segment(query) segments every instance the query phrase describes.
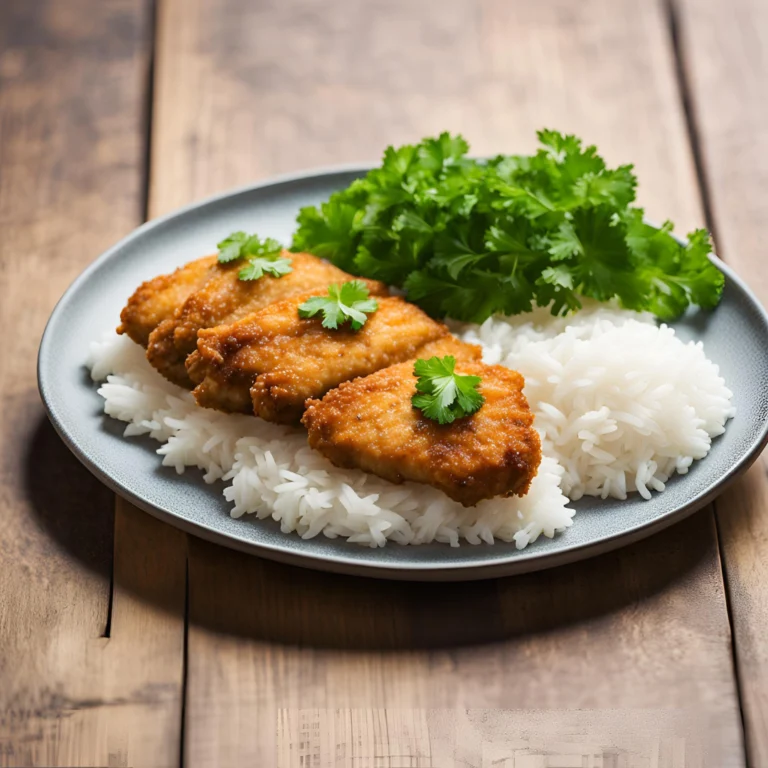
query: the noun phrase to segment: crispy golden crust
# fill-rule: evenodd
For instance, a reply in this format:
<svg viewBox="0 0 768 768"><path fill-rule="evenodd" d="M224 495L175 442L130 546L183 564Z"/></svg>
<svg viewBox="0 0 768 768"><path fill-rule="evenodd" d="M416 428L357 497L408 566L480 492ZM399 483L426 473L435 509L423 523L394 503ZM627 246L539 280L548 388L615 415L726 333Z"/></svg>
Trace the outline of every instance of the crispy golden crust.
<svg viewBox="0 0 768 768"><path fill-rule="evenodd" d="M482 359L482 347L476 344L465 342L449 334L433 342L428 343L419 349L417 354L414 358L428 359L435 356L444 357L448 355L452 356L459 362L480 362Z"/></svg>
<svg viewBox="0 0 768 768"><path fill-rule="evenodd" d="M171 317L190 295L207 281L217 263L217 256L213 255L194 260L171 273L159 276L142 284L130 298L121 313L121 323L116 332L126 334L135 342L146 347L151 333L160 323Z"/></svg>
<svg viewBox="0 0 768 768"><path fill-rule="evenodd" d="M267 420L285 423L298 423L308 397L319 397L343 381L367 374L410 357L425 344L447 335L447 328L429 317L418 308L397 297L380 297L378 310L370 315L362 329L353 332L348 326L335 330L323 329L320 317L302 320L298 315L298 306L317 292L311 291L274 304L231 325L200 331L198 338L198 351L189 358L187 366L190 377L198 385L194 392L199 405L227 411L253 412Z"/></svg>
<svg viewBox="0 0 768 768"><path fill-rule="evenodd" d="M309 254L285 252L283 256L292 260L293 272L278 278L266 275L255 281L238 280L238 273L243 266L241 262L219 265L205 284L189 296L173 317L160 324L150 337L147 356L151 364L168 379L177 384L191 388L192 384L185 367L186 358L196 350L198 330L231 324L273 303L314 288L325 290L330 283L341 283L354 278L338 268ZM364 280L372 295L388 295L385 284L372 280Z"/></svg>
<svg viewBox="0 0 768 768"><path fill-rule="evenodd" d="M378 371L363 378L341 384L322 399L309 401L302 422L309 430L309 443L337 466L362 469L397 483L407 480L430 484L467 507L494 496L525 495L541 461L540 439L533 425L533 417L523 392L524 380L520 374L502 366L490 366L477 362L459 361L456 372L483 377L479 388L486 401L476 413L446 425L427 419L411 405L416 379L413 374L413 360Z"/></svg>

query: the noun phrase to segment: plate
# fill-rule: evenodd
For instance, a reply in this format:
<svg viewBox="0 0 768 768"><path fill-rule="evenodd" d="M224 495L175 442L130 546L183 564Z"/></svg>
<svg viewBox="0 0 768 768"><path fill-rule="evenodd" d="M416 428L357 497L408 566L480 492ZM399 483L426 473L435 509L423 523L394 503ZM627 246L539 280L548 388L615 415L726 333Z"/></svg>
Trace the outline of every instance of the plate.
<svg viewBox="0 0 768 768"><path fill-rule="evenodd" d="M765 444L768 433L768 316L744 283L723 262L715 261L727 278L721 305L712 313L696 312L674 324L681 339L702 339L707 354L719 367L733 393L737 414L704 461L695 462L688 474L671 479L665 492L645 501L635 493L627 501L584 499L573 505L578 510L573 527L551 540L543 538L520 552L511 544L449 546L436 544L371 549L320 536L306 541L295 534L283 534L276 522L231 518L220 484L205 485L201 472L191 468L181 477L171 468L162 467L155 442L147 438L122 438L123 424L103 415L102 401L84 366L90 342L116 326L120 309L139 283L216 249L214 244L234 230L249 230L289 243L299 207L317 204L367 171L367 167L344 167L281 178L220 195L145 224L90 265L69 288L53 311L41 343L38 366L40 392L54 426L72 451L105 484L147 512L194 535L256 555L306 567L355 575L417 580L470 580L538 570L593 556L646 537L682 519L708 503L751 464Z"/></svg>

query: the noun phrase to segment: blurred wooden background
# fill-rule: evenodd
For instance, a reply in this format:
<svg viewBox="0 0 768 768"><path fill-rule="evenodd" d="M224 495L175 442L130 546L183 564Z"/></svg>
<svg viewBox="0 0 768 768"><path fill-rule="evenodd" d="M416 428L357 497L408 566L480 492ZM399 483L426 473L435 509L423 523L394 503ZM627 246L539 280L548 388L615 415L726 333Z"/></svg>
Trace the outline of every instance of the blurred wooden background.
<svg viewBox="0 0 768 768"><path fill-rule="evenodd" d="M768 185L768 5L760 0L55 0L4 0L0 5L0 307L4 344L0 369L0 766L278 766L282 768L487 768L719 768L768 765L768 488L764 459L714 505L659 536L589 562L540 574L473 584L408 585L321 575L230 552L167 527L115 498L79 465L47 424L35 385L35 355L45 321L64 288L93 258L144 220L206 195L277 173L344 161L376 159L383 147L447 129L465 133L476 153L532 150L535 128L546 126L577 133L600 147L611 163L636 162L642 203L653 219L673 218L683 231L705 223L715 234L718 250L768 303L768 275L761 238Z"/></svg>

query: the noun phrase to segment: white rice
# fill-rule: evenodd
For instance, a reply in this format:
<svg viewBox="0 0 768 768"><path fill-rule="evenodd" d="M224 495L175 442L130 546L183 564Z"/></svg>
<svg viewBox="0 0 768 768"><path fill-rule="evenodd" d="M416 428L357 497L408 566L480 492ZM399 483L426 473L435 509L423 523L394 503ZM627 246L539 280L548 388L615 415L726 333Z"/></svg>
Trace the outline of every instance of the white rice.
<svg viewBox="0 0 768 768"><path fill-rule="evenodd" d="M191 394L169 383L150 367L138 345L114 334L93 345L89 364L94 381L106 381L100 388L106 414L128 423L125 436L147 434L161 443L162 463L182 473L189 466L202 468L206 482L226 481L224 496L232 505L232 517L250 514L279 521L282 530L309 538L322 534L373 547L388 543L417 544L435 541L457 546L461 538L472 544L513 541L520 550L543 534L549 538L571 526L574 513L567 501L586 495L622 498L635 489L649 499L651 490L660 491L674 471L685 473L694 459L703 458L733 412L730 394L713 363L707 360L700 344L683 344L666 325L657 328L650 317L604 307L590 307L564 321L539 311L512 319L492 318L481 326L456 326L463 338L484 344L486 362L499 362L521 371L526 379L526 393L543 437L544 460L525 498L493 499L467 509L431 487L413 483L395 485L362 471L338 469L307 445L305 432L245 416L224 414L196 406Z"/></svg>
<svg viewBox="0 0 768 768"><path fill-rule="evenodd" d="M535 416L535 423L542 436L543 452L557 459L564 470L561 489L573 501L585 495L626 499L628 492L638 491L644 499L651 499L651 490L661 492L673 473L685 474L694 460L704 458L710 450L712 438L724 433L726 421L735 415L731 394L714 363L705 357L702 342L682 342L668 325L656 325L652 316L601 305L591 305L569 318L553 318L543 310L514 318L491 318L481 326L464 330L464 339L484 345L484 362L504 364L522 372L526 380L525 393Z"/></svg>
<svg viewBox="0 0 768 768"><path fill-rule="evenodd" d="M573 513L559 487L562 470L554 459L545 458L525 498L493 499L467 509L431 487L412 483L396 485L361 471L338 469L317 452L309 448L305 432L242 415L231 415L197 407L190 393L164 380L146 361L142 349L124 337L112 336L103 342L92 344L91 371L95 380L107 379L98 391L104 398L104 413L128 423L125 436L147 434L164 444L158 449L163 465L174 467L181 474L189 465L203 469L206 482L222 479L228 483L223 493L232 506L232 517L253 514L278 521L284 533L294 531L306 539L322 534L374 547L386 545L388 539L405 545L436 541L457 546L461 537L471 543L513 541L521 549L542 534L549 537L571 525Z"/></svg>

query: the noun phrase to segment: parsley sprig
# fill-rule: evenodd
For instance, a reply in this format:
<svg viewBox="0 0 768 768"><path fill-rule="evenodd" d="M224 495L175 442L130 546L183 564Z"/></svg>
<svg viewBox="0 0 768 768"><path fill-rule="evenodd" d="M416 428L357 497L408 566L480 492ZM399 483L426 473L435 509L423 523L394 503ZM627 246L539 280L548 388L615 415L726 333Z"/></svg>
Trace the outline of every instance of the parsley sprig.
<svg viewBox="0 0 768 768"><path fill-rule="evenodd" d="M637 180L629 164L610 169L593 146L584 147L578 138L547 130L537 133L542 147L533 155L498 156L488 161L468 159L465 139L445 133L417 144L386 149L381 166L332 196L320 206L301 209L292 248L325 257L344 270L406 288L407 296L433 316L480 322L495 313L516 314L549 305L555 315L578 309L584 296L603 301L615 299L626 308L651 311L663 319L674 319L691 304L712 309L720 300L725 279L709 258L711 247L706 230L695 230L683 246L672 235L670 221L658 228L644 222L643 210L633 205Z"/></svg>
<svg viewBox="0 0 768 768"><path fill-rule="evenodd" d="M454 373L456 362L454 356L446 356L442 358L435 356L428 360L420 359L414 363L414 375L418 377L416 385L417 394L412 396L412 405L421 411L425 417L437 421L441 424L450 424L456 419L475 413L484 404L484 398L477 388L481 381L481 377Z"/></svg>
<svg viewBox="0 0 768 768"><path fill-rule="evenodd" d="M368 314L375 312L378 308L378 302L374 299L369 297L369 289L363 281L353 280L340 285L336 284L331 284L328 289L327 295L312 297L300 305L298 312L301 318L310 318L322 312L323 316L322 326L329 329L336 329L342 324L349 322L353 330L358 330L366 323Z"/></svg>
<svg viewBox="0 0 768 768"><path fill-rule="evenodd" d="M262 240L256 235L250 235L241 231L233 233L218 244L218 262L223 263L229 263L242 258L247 259L247 264L238 271L238 279L246 281L257 280L265 274L278 278L292 272L291 259L285 258L281 256L283 248L276 240L269 238Z"/></svg>

